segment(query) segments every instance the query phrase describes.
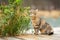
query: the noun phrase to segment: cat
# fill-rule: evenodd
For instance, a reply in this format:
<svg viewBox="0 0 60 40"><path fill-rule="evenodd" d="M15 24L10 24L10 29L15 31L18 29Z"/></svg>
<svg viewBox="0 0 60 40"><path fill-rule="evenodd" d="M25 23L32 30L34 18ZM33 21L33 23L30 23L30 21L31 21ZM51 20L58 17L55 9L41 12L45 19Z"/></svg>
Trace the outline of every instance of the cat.
<svg viewBox="0 0 60 40"><path fill-rule="evenodd" d="M51 26L43 19L36 15L37 13L35 12L39 10L34 10L36 11L32 10L34 12L31 12L31 16L30 14L32 22L34 29L35 33L34 34L38 35L39 30L41 33L42 34L52 35L54 32Z"/></svg>

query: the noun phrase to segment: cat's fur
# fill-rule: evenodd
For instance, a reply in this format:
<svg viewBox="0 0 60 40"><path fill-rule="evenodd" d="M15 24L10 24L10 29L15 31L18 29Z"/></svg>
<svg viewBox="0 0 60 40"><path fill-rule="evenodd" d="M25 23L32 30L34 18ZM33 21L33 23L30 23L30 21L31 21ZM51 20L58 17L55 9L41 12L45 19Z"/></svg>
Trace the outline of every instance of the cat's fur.
<svg viewBox="0 0 60 40"><path fill-rule="evenodd" d="M53 34L53 30L51 26L43 19L42 20L39 16L35 15L38 14L34 11L35 12L31 13L31 18L32 22L35 32L34 34L38 34L39 30L41 33L42 34L46 34L50 35Z"/></svg>

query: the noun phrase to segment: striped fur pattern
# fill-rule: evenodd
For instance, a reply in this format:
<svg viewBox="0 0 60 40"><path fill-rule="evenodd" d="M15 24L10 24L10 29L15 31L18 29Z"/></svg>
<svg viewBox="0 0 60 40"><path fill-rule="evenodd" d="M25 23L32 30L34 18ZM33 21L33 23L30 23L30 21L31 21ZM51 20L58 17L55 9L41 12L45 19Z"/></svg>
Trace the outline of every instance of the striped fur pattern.
<svg viewBox="0 0 60 40"><path fill-rule="evenodd" d="M39 30L41 33L42 34L52 35L53 33L53 29L52 28L45 20L38 17L37 17L35 12L31 14L31 18L32 22L35 32L34 34L38 34Z"/></svg>
<svg viewBox="0 0 60 40"><path fill-rule="evenodd" d="M38 27L41 29L39 29L41 32L41 34L46 34L50 35L53 34L53 30L51 26L46 22L44 21L46 20L40 20L41 23L40 23Z"/></svg>

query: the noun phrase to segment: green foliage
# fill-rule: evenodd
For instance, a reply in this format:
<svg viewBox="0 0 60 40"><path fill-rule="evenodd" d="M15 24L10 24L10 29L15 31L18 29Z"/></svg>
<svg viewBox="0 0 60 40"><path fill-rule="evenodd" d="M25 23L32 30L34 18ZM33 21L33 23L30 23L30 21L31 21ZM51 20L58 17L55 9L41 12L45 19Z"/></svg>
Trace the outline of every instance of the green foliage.
<svg viewBox="0 0 60 40"><path fill-rule="evenodd" d="M29 14L28 10L29 12L29 7L23 8L21 8L23 7L19 5L22 3L22 0L7 0L9 1L9 5L3 6L5 5L1 5L1 9L0 10L2 10L2 12L0 12L1 16L0 17L0 22L1 20L0 25L0 35L5 36L10 35L8 36L13 36L24 33L24 31L26 31L29 27L30 19ZM17 5L19 6L16 6Z"/></svg>

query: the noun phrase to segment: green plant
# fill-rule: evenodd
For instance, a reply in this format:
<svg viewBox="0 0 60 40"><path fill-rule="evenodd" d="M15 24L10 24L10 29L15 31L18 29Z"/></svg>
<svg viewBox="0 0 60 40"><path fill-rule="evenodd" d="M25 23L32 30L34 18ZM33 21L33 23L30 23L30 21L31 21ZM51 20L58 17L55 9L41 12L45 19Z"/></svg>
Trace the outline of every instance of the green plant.
<svg viewBox="0 0 60 40"><path fill-rule="evenodd" d="M29 27L30 20L29 13L29 7L23 8L22 9L21 3L22 5L22 0L8 0L9 4L5 6L3 5L0 6L0 10L2 10L0 18L1 19L0 22L1 20L0 24L0 28L1 32L0 30L0 35L5 36L10 35L11 36L24 33L24 31L26 31Z"/></svg>

